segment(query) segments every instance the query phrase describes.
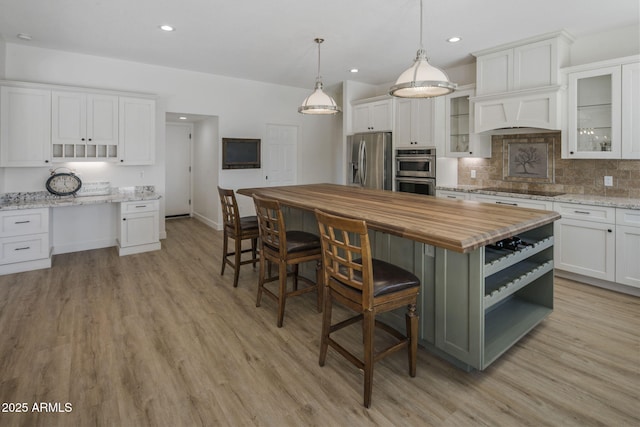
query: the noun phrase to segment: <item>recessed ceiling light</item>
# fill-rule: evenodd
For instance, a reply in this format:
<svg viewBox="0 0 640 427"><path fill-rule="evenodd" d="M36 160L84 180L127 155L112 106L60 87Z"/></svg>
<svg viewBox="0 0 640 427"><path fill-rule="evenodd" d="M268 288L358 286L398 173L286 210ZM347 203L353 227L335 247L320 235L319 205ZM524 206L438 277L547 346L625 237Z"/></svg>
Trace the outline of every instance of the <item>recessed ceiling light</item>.
<svg viewBox="0 0 640 427"><path fill-rule="evenodd" d="M175 31L175 28L173 26L167 25L160 25L159 28L164 31L171 32L171 31Z"/></svg>
<svg viewBox="0 0 640 427"><path fill-rule="evenodd" d="M348 71L351 73L358 73L359 71L359 69L357 68L352 68Z"/></svg>
<svg viewBox="0 0 640 427"><path fill-rule="evenodd" d="M187 120L187 117L183 116L180 116L179 119L182 120Z"/></svg>
<svg viewBox="0 0 640 427"><path fill-rule="evenodd" d="M32 40L32 36L28 34L24 33L19 33L18 35L17 33L17 38L22 39L20 40L30 41Z"/></svg>
<svg viewBox="0 0 640 427"><path fill-rule="evenodd" d="M460 41L462 40L461 37L455 36L453 37L452 37L446 40L451 43L455 43Z"/></svg>

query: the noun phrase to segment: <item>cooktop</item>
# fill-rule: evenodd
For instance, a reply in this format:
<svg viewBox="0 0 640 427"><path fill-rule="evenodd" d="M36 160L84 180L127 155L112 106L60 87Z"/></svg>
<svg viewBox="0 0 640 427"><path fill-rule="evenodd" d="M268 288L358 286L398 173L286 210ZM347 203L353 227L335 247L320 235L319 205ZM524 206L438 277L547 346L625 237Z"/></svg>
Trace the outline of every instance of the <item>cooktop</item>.
<svg viewBox="0 0 640 427"><path fill-rule="evenodd" d="M533 195L540 196L553 197L565 194L564 192L559 192L539 190L517 189L509 189L497 187L486 187L478 189L480 190L496 192L512 193L519 194Z"/></svg>

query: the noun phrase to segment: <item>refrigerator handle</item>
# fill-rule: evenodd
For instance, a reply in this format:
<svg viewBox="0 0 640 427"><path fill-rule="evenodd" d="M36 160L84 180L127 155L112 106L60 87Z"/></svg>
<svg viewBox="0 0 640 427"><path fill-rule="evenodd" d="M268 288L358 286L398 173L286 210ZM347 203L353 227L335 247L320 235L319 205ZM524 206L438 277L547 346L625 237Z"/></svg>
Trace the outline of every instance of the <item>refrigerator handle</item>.
<svg viewBox="0 0 640 427"><path fill-rule="evenodd" d="M364 187L365 186L366 178L366 159L367 155L366 150L366 143L365 141L361 141L360 154L360 165L361 183Z"/></svg>

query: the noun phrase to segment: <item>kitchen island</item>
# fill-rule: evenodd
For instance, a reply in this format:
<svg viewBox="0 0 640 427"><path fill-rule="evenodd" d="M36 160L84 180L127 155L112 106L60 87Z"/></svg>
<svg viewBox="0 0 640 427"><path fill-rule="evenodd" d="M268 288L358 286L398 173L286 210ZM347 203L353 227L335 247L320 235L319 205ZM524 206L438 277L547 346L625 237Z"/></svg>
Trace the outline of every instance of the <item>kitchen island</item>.
<svg viewBox="0 0 640 427"><path fill-rule="evenodd" d="M423 346L465 369L484 369L551 313L553 308L553 222L561 217L555 212L465 201L441 199L427 196L328 184L240 189L237 193L248 196L255 194L279 200L285 212L288 227L318 232L313 210L317 208L334 214L366 220L369 227L374 256L413 271L421 280L421 294L419 308L421 318L420 337ZM499 249L488 246L517 234L525 243L515 250ZM404 324L404 313L392 313L386 320L398 327Z"/></svg>

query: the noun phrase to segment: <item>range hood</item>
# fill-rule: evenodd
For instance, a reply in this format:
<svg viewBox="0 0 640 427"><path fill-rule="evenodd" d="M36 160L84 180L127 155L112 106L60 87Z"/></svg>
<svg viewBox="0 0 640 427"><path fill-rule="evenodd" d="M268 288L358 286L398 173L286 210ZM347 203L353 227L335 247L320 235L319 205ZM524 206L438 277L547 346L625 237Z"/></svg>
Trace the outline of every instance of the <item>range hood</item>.
<svg viewBox="0 0 640 427"><path fill-rule="evenodd" d="M474 132L479 133L504 129L523 128L531 128L558 131L562 126L561 100L564 89L559 68L569 65L569 48L574 38L564 31L558 31L472 53L477 58L476 75L476 95L470 99L474 106Z"/></svg>
<svg viewBox="0 0 640 427"><path fill-rule="evenodd" d="M533 90L515 91L491 95L472 97L470 102L474 102L474 118L475 132L478 133L496 130L520 128L532 128L559 131L562 125L561 96L563 88L559 86L552 86Z"/></svg>

